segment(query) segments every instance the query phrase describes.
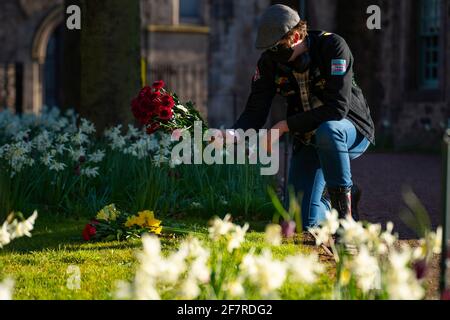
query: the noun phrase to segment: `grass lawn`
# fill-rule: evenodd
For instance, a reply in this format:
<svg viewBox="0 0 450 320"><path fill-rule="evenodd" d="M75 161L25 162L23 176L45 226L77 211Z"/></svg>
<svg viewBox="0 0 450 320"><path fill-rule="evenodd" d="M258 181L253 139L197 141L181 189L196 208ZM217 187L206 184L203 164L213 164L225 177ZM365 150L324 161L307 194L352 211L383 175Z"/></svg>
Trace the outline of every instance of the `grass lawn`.
<svg viewBox="0 0 450 320"><path fill-rule="evenodd" d="M87 220L39 217L36 222L32 238L20 238L0 250L0 280L10 275L15 281L14 299L112 299L116 281L121 280L132 280L136 266L135 251L139 249L141 245L139 240L134 240L123 242L84 242L81 236L81 232ZM312 299L319 299L330 298L333 272L331 263L329 272L323 276L314 287L307 287L301 290L295 287L288 285L282 288L281 295L283 299L298 299L306 297ZM301 245L300 239L295 239L273 248L274 257L280 258L299 252L310 252L314 248ZM243 245L259 248L265 247L263 227L265 223L251 224L251 230L247 236L247 242ZM207 221L184 218L185 228L199 233L198 237L206 239L207 233ZM67 280L72 274L67 272L70 265L79 267L81 275L81 290L72 290L67 287ZM176 247L180 236L172 239L162 238L163 251L167 251ZM163 219L163 224L169 222Z"/></svg>

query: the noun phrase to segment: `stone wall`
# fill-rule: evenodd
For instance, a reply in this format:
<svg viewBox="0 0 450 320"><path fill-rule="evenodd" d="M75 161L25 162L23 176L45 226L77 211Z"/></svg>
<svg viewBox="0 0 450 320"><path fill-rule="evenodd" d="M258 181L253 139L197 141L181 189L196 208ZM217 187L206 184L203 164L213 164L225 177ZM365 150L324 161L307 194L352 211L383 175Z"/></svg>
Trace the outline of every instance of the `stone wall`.
<svg viewBox="0 0 450 320"><path fill-rule="evenodd" d="M211 14L211 27L209 71L209 121L212 126L231 126L243 109L250 90L251 81L260 54L254 47L258 18L271 1L265 0L251 0L247 1L229 0L214 1Z"/></svg>

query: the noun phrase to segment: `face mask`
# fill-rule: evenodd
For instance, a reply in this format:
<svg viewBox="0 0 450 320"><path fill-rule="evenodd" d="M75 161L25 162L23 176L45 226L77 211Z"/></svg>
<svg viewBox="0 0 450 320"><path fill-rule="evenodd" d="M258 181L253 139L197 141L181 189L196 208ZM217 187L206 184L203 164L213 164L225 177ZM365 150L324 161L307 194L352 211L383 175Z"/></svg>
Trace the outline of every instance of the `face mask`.
<svg viewBox="0 0 450 320"><path fill-rule="evenodd" d="M293 61L289 63L297 72L302 73L308 70L309 66L310 68L311 58L309 53L308 51L299 56Z"/></svg>
<svg viewBox="0 0 450 320"><path fill-rule="evenodd" d="M286 64L288 63L294 52L294 49L290 47L286 47L282 45L277 45L267 50L272 60L273 60L279 63Z"/></svg>

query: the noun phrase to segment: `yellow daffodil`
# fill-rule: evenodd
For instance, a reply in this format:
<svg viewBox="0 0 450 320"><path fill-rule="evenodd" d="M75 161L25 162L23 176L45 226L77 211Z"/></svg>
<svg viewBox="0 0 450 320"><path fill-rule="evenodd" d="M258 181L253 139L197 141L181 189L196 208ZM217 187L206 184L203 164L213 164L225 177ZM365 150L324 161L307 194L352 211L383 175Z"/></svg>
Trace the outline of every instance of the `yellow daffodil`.
<svg viewBox="0 0 450 320"><path fill-rule="evenodd" d="M125 224L126 227L131 227L135 225L136 225L142 228L148 228L150 232L151 232L158 235L160 234L162 230L161 221L157 219L155 219L154 214L154 212L149 210L145 210L145 211L138 212L138 214L134 216L128 218Z"/></svg>
<svg viewBox="0 0 450 320"><path fill-rule="evenodd" d="M160 227L152 228L150 230L151 232L157 235L160 235L162 230L162 226L158 226Z"/></svg>
<svg viewBox="0 0 450 320"><path fill-rule="evenodd" d="M117 219L118 213L118 212L114 204L109 204L111 205L106 206L101 210L98 212L96 218L97 220L114 221Z"/></svg>
<svg viewBox="0 0 450 320"><path fill-rule="evenodd" d="M348 285L350 281L351 277L351 274L349 270L348 269L344 269L342 272L340 280L340 284L344 286Z"/></svg>

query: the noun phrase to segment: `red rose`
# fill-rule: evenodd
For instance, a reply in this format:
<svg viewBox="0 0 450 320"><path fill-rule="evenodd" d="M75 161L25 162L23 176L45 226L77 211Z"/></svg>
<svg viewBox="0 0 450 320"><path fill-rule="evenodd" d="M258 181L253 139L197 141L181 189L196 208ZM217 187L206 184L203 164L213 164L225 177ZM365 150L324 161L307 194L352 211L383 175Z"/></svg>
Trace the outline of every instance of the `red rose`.
<svg viewBox="0 0 450 320"><path fill-rule="evenodd" d="M161 97L161 96L160 92L152 92L149 97L151 97L149 98L153 101Z"/></svg>
<svg viewBox="0 0 450 320"><path fill-rule="evenodd" d="M136 98L132 100L132 112L134 116L140 123L144 125L148 123L155 112L154 113L154 108L150 99L146 97L141 98L143 99Z"/></svg>
<svg viewBox="0 0 450 320"><path fill-rule="evenodd" d="M148 86L144 86L146 87L142 88L139 94L139 97L150 96L153 92L153 91L152 87Z"/></svg>
<svg viewBox="0 0 450 320"><path fill-rule="evenodd" d="M156 122L152 124L146 129L147 134L149 134L149 135L154 133L155 132L159 129L160 125L160 124Z"/></svg>
<svg viewBox="0 0 450 320"><path fill-rule="evenodd" d="M175 103L173 98L169 95L164 95L161 100L161 105L164 107L172 109L174 107Z"/></svg>
<svg viewBox="0 0 450 320"><path fill-rule="evenodd" d="M87 224L84 229L82 233L82 235L85 241L89 241L94 235L95 237L96 232L96 228L90 224Z"/></svg>
<svg viewBox="0 0 450 320"><path fill-rule="evenodd" d="M165 85L164 81L162 80L157 80L159 81L155 81L152 86L155 90L159 90L163 88Z"/></svg>
<svg viewBox="0 0 450 320"><path fill-rule="evenodd" d="M171 108L163 107L161 107L159 111L159 118L162 120L170 120L172 118L173 114L173 112Z"/></svg>

